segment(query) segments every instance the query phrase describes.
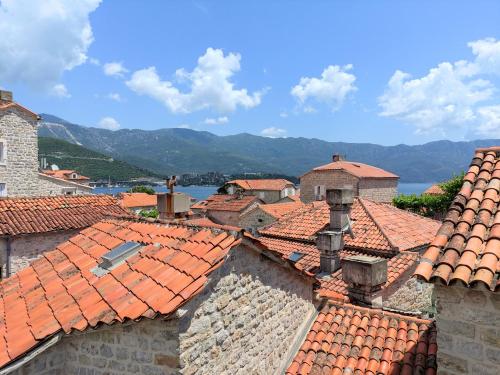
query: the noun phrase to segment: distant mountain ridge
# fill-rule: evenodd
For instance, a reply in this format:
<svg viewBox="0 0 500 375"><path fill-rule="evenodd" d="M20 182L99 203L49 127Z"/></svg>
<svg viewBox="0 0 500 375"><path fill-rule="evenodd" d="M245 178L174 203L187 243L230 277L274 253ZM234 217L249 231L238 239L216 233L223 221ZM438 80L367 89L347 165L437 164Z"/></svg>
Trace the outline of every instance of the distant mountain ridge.
<svg viewBox="0 0 500 375"><path fill-rule="evenodd" d="M176 128L153 130L125 129L113 131L73 124L52 115L43 114L38 136L57 138L107 154L139 167L164 175L186 173L199 173L215 171L231 174L250 172L278 173L299 176L312 168L329 162L333 153L345 154L348 160L357 161L380 167L399 175L402 182L427 182L442 181L466 169L476 148L496 145L500 145L500 140L489 139L465 142L437 141L415 146L402 145L386 146L364 143L329 142L317 139L297 138L268 138L245 133L226 136L220 136L204 131Z"/></svg>

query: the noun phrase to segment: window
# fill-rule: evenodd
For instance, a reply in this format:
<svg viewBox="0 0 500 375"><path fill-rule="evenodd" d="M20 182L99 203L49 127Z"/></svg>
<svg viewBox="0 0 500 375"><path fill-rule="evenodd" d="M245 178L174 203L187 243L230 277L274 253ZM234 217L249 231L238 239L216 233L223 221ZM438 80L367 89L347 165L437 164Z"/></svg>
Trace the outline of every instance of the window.
<svg viewBox="0 0 500 375"><path fill-rule="evenodd" d="M7 192L6 183L0 183L0 197L5 197L7 196Z"/></svg>
<svg viewBox="0 0 500 375"><path fill-rule="evenodd" d="M6 141L2 139L0 139L0 164L6 164L7 159L7 155L6 151L7 151Z"/></svg>
<svg viewBox="0 0 500 375"><path fill-rule="evenodd" d="M76 173L72 173L71 175L71 179L77 179L77 177L78 177Z"/></svg>
<svg viewBox="0 0 500 375"><path fill-rule="evenodd" d="M325 190L325 185L317 185L316 187L315 185L314 191L315 199L318 200L322 200L325 198L326 188Z"/></svg>

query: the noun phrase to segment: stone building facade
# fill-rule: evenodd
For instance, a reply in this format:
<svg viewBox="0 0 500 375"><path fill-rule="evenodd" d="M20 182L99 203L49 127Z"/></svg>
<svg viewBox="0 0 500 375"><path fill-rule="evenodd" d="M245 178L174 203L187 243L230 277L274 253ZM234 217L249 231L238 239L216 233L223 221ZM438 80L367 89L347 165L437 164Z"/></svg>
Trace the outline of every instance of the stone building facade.
<svg viewBox="0 0 500 375"><path fill-rule="evenodd" d="M241 215L239 222L240 223L240 227L251 232L255 231L259 228L269 225L273 223L277 220L275 217L268 213L258 207L254 207L254 208Z"/></svg>
<svg viewBox="0 0 500 375"><path fill-rule="evenodd" d="M236 180L230 181L225 184L225 189L228 194L236 194L237 192L241 192L245 195L252 195L257 197L266 204L275 203L286 197L296 194L296 190L293 183L284 179L248 179L246 180Z"/></svg>
<svg viewBox="0 0 500 375"><path fill-rule="evenodd" d="M44 175L39 173L37 128L38 116L34 113L13 101L11 93L0 90L0 196L6 197L59 195L64 194L89 194L93 192L91 187L65 180Z"/></svg>
<svg viewBox="0 0 500 375"><path fill-rule="evenodd" d="M306 173L300 177L300 196L302 201L306 203L325 199L326 190L330 189L349 188L353 189L355 196L369 199L378 202L392 202L392 200L397 194L397 189L399 177L391 173L375 167L361 163L345 161L336 154L332 163L317 167Z"/></svg>
<svg viewBox="0 0 500 375"><path fill-rule="evenodd" d="M29 234L10 238L6 237L0 237L0 256L1 272L0 277L3 278L16 273L20 270L28 266L30 262L40 257L46 251L54 249L58 245L66 241L77 234L78 230L69 230L67 231L61 231ZM10 259L9 266L7 266L7 249L10 245Z"/></svg>
<svg viewBox="0 0 500 375"><path fill-rule="evenodd" d="M451 286L442 286L438 284L435 288L437 303L437 310L436 321L439 332L438 341L439 352L437 357L439 374L500 374L500 294L491 291L466 288L459 285Z"/></svg>
<svg viewBox="0 0 500 375"><path fill-rule="evenodd" d="M89 374L98 375L139 374L271 374L283 372L286 368L298 335L308 331L310 319L315 316L316 309L313 304L312 281L241 245L231 252L223 266L211 274L208 283L200 294L178 309L174 316L166 320L159 318L151 320L147 319L64 336L52 346L11 373L16 375Z"/></svg>
<svg viewBox="0 0 500 375"><path fill-rule="evenodd" d="M0 139L2 152L0 163L0 184L2 184L1 192L3 196L30 196L39 195L38 174L38 161L37 116L16 106L10 106L1 110L2 102L0 100Z"/></svg>

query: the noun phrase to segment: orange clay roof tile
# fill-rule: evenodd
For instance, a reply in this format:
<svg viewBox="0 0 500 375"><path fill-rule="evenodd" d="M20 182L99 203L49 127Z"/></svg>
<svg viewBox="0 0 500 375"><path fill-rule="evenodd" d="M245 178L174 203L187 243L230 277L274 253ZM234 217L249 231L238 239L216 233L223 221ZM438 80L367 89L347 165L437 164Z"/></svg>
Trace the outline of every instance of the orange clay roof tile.
<svg viewBox="0 0 500 375"><path fill-rule="evenodd" d="M427 281L440 280L445 284L459 282L466 286L482 285L494 291L498 291L498 263L500 259L500 224L499 200L500 186L500 147L495 147L481 149L477 149L468 172L466 173L462 187L452 204L446 216L433 244L423 255L421 262L415 271L415 275ZM441 256L435 256L438 250Z"/></svg>
<svg viewBox="0 0 500 375"><path fill-rule="evenodd" d="M68 334L75 330L82 331L94 327L100 323L110 324L128 319L136 320L144 317L153 318L155 314L168 314L175 310L183 303L201 290L207 281L207 275L221 265L226 254L241 242L228 233L197 228L109 219L84 230L52 251L47 252L29 266L11 277L0 281L0 368L19 358L47 338L62 331ZM116 246L124 243L123 233L135 233L134 239L138 240L143 246L139 251L110 272L100 277L96 276L91 270L97 266L100 256L107 251L106 246Z"/></svg>
<svg viewBox="0 0 500 375"><path fill-rule="evenodd" d="M322 308L298 352L293 359L286 371L286 375L307 374L401 374L424 373L428 375L435 375L437 370L436 357L437 350L436 331L434 322L402 315L389 313L378 310L360 307L347 304L333 303Z"/></svg>
<svg viewBox="0 0 500 375"><path fill-rule="evenodd" d="M261 202L260 199L255 196L251 195L241 195L243 196L233 195L216 194L209 196L205 201L200 201L191 206L192 209L200 209L205 212L210 210L217 211L223 211L242 212L253 204L256 203Z"/></svg>
<svg viewBox="0 0 500 375"><path fill-rule="evenodd" d="M13 235L39 233L62 230L80 229L94 224L107 217L130 217L129 213L119 206L118 201L110 196L100 195L84 195L80 196L60 196L29 198L9 198L0 200L0 235Z"/></svg>
<svg viewBox="0 0 500 375"><path fill-rule="evenodd" d="M336 161L325 165L314 168L313 171L343 170L357 177L364 178L399 178L398 176L392 173L376 167L369 165L357 162L345 161Z"/></svg>
<svg viewBox="0 0 500 375"><path fill-rule="evenodd" d="M227 184L234 184L239 186L245 190L268 190L272 191L276 190L280 191L288 187L294 186L293 183L285 179L239 179L237 180L233 180L226 183Z"/></svg>
<svg viewBox="0 0 500 375"><path fill-rule="evenodd" d="M156 207L157 203L157 199L156 194L138 193L120 193L118 197L121 205L126 208L150 207Z"/></svg>

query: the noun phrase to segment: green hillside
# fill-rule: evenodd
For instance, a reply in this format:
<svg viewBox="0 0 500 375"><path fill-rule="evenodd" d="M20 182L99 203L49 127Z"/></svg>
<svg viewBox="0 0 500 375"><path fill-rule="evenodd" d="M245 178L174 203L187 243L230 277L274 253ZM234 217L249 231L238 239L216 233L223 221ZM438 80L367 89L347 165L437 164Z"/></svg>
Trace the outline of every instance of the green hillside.
<svg viewBox="0 0 500 375"><path fill-rule="evenodd" d="M136 178L145 177L159 177L159 176L144 169L139 168L122 161L114 159L101 153L87 149L87 148L54 138L39 137L38 141L39 149L39 158L45 157L48 164L56 164L61 169L73 169L84 175L89 177L93 180L106 179L110 178L113 182L118 181L124 181Z"/></svg>

